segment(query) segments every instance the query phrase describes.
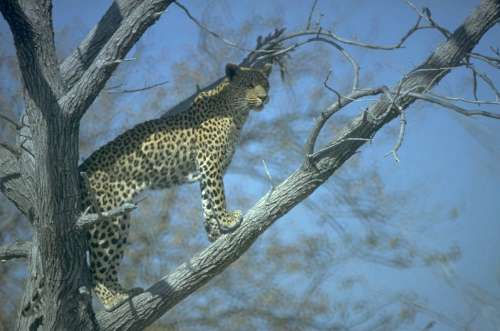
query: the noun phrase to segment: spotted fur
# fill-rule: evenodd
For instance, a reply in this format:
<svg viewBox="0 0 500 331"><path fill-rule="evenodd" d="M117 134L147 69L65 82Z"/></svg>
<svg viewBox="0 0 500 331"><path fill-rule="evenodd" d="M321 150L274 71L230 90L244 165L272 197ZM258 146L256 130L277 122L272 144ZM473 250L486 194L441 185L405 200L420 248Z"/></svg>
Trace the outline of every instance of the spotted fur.
<svg viewBox="0 0 500 331"><path fill-rule="evenodd" d="M223 180L223 175L231 161L239 135L251 109L260 110L268 99L269 84L267 79L271 66L265 66L263 70L240 67L230 63L226 67L226 78L213 89L201 92L197 95L189 109L183 112L142 123L122 134L92 154L80 167L80 172L85 172L88 178L88 186L82 178L81 185L83 200L82 211L90 207L95 213L91 191L95 197L97 207L102 211L107 211L133 199L138 193L147 189L162 189L185 183L198 181L200 185L205 228L210 241L215 241L222 233L230 232L238 227L241 221L241 211L227 211ZM94 291L106 310L112 310L140 290L126 291L118 282L117 271L123 256L129 230L129 216L122 216L109 221L96 223L89 231L90 255L90 265L94 281Z"/></svg>

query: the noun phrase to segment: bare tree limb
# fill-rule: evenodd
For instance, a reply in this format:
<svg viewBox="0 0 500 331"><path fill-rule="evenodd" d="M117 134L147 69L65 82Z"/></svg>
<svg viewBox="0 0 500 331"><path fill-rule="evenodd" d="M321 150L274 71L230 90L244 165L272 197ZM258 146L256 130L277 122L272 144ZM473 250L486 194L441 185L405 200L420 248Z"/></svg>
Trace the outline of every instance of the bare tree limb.
<svg viewBox="0 0 500 331"><path fill-rule="evenodd" d="M17 148L6 143L0 142L0 147L2 147L6 149L16 156L17 157L19 157L21 153L18 148Z"/></svg>
<svg viewBox="0 0 500 331"><path fill-rule="evenodd" d="M487 56L479 53L471 52L469 55L470 57L475 58L484 62L488 64L497 69L500 69L500 57L495 58L493 57Z"/></svg>
<svg viewBox="0 0 500 331"><path fill-rule="evenodd" d="M112 74L119 63L139 38L160 16L172 1L158 0L148 0L142 2L125 17L120 25L114 32L109 40L102 47L99 53L81 76L81 77L65 95L60 101L61 107L67 115L77 119L81 118L86 110L94 100Z"/></svg>
<svg viewBox="0 0 500 331"><path fill-rule="evenodd" d="M443 96L428 92L427 94L440 98L450 101L457 101L461 102L466 103L481 105L489 105L487 104L494 105L500 105L500 100L496 101L486 100L472 100L460 97Z"/></svg>
<svg viewBox="0 0 500 331"><path fill-rule="evenodd" d="M400 114L400 129L396 143L393 148L386 156L391 155L392 155L397 164L398 163L401 162L397 153L401 146L404 138L405 129L406 127L406 117L404 109Z"/></svg>
<svg viewBox="0 0 500 331"><path fill-rule="evenodd" d="M500 114L497 114L486 111L480 110L468 110L460 107L448 101L444 98L438 96L434 94L428 94L430 93L424 94L420 93L410 92L409 95L415 98L423 100L440 105L444 107L452 110L466 116L482 116L491 118L500 119Z"/></svg>
<svg viewBox="0 0 500 331"><path fill-rule="evenodd" d="M57 60L52 30L52 20L51 5L50 1L43 1L36 5L32 3L21 3L12 0L0 1L0 10L11 29L18 56L19 64L25 87L28 92L28 96L37 105L51 105L51 107L38 107L40 111L47 115L52 115L58 112L57 99L62 96L64 91L57 64ZM36 27L38 30L36 34L32 31L31 27ZM43 17L42 21L36 21L36 19ZM28 114L29 112L32 107L28 107ZM35 58L40 61L34 61Z"/></svg>
<svg viewBox="0 0 500 331"><path fill-rule="evenodd" d="M383 88L383 87L365 90L360 90L353 92L346 96L340 96L340 99L335 103L330 106L316 119L315 124L309 135L305 146L305 150L306 156L312 156L314 152L315 143L324 125L329 118L334 114L347 105L354 101L367 96L371 96L383 93Z"/></svg>
<svg viewBox="0 0 500 331"><path fill-rule="evenodd" d="M314 13L315 8L317 4L318 0L314 0L310 10L309 16L308 17L306 26L306 30L309 30L311 26L312 17Z"/></svg>
<svg viewBox="0 0 500 331"><path fill-rule="evenodd" d="M427 20L431 25L431 27L435 28L447 39L451 36L451 32L446 29L442 27L438 24L432 19L430 9L426 7L424 7L422 11L418 10L418 9L411 1L407 0L406 1L406 3L421 17Z"/></svg>
<svg viewBox="0 0 500 331"><path fill-rule="evenodd" d="M96 213L89 214L85 213L78 219L76 223L76 227L83 230L90 228L90 226L94 224L102 221L109 220L115 217L124 215L129 213L137 208L137 205L134 203L124 203L123 205L101 213L100 214Z"/></svg>
<svg viewBox="0 0 500 331"><path fill-rule="evenodd" d="M76 82L81 78L83 74L92 63L102 48L110 39L123 22L124 19L128 17L139 4L139 2L134 0L114 0L110 6L98 23L91 29L87 35L71 54L61 63L60 68L61 74L64 80L67 89L71 89Z"/></svg>
<svg viewBox="0 0 500 331"><path fill-rule="evenodd" d="M465 63L465 66L471 70L473 74L474 84L474 88L473 92L476 99L477 101L477 76L479 76L489 87L494 93L496 97L497 100L500 100L500 93L493 82L485 73L478 71L472 63Z"/></svg>
<svg viewBox="0 0 500 331"><path fill-rule="evenodd" d="M127 93L131 93L140 92L158 87L166 84L169 81L163 81L161 82L146 86L142 88L130 89L115 90L113 89L117 87L107 89L108 93L123 93L123 94Z"/></svg>
<svg viewBox="0 0 500 331"><path fill-rule="evenodd" d="M27 258L29 256L31 248L31 242L17 242L15 243L10 245L2 246L0 248L0 262L4 262L11 259L23 258Z"/></svg>
<svg viewBox="0 0 500 331"><path fill-rule="evenodd" d="M228 40L223 37L215 32L209 29L198 21L189 11L187 8L178 1L173 1L188 17L191 21L192 21L201 29L206 32L210 35L220 40L227 45L241 50L244 51L251 51L251 50L243 48L235 43Z"/></svg>
<svg viewBox="0 0 500 331"><path fill-rule="evenodd" d="M18 130L21 128L21 125L14 120L5 115L1 113L0 114L0 118L6 121L12 125Z"/></svg>
<svg viewBox="0 0 500 331"><path fill-rule="evenodd" d="M17 155L9 150L0 147L0 190L10 201L14 203L19 210L25 215L29 215L32 205L29 192L25 182L21 176L19 166L19 159Z"/></svg>

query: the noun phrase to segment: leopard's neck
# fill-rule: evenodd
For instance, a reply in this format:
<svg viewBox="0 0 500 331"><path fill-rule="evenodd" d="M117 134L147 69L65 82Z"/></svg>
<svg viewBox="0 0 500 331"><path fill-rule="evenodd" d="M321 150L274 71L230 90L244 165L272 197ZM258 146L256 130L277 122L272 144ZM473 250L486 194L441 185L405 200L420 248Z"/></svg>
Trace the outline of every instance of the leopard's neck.
<svg viewBox="0 0 500 331"><path fill-rule="evenodd" d="M229 81L225 80L211 90L201 92L197 95L193 103L193 107L202 112L209 117L228 117L232 118L237 128L241 129L248 117L250 110L245 104L240 101L242 98L232 91Z"/></svg>

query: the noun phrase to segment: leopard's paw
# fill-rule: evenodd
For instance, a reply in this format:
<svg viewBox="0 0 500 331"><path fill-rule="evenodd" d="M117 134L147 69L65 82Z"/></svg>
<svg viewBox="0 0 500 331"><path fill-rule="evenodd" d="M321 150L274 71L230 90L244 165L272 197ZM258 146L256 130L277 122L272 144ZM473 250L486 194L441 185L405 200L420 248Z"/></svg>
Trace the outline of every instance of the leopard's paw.
<svg viewBox="0 0 500 331"><path fill-rule="evenodd" d="M229 212L225 212L219 221L219 226L222 233L227 233L232 232L239 227L242 221L242 212L238 210L234 210L236 211Z"/></svg>
<svg viewBox="0 0 500 331"><path fill-rule="evenodd" d="M108 312L110 312L114 310L122 305L133 297L145 291L144 290L143 288L135 287L135 288L121 292L116 293L115 295L109 298L102 302L105 310Z"/></svg>

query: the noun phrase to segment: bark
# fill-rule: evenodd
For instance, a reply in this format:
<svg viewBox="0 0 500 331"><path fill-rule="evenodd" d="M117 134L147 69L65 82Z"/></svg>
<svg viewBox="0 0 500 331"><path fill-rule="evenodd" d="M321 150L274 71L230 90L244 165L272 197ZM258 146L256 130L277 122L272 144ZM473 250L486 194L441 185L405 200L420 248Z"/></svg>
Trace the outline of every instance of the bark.
<svg viewBox="0 0 500 331"><path fill-rule="evenodd" d="M88 269L86 261L86 244L83 233L74 226L79 214L78 167L79 121L122 59L149 26L155 22L171 1L115 1L101 21L80 46L61 66L62 74L56 56L52 24L52 1L22 1L8 0L0 2L0 9L12 32L22 76L27 116L23 116L24 125L17 140L22 152L20 157L1 148L0 188L32 221L34 228L29 264L29 277L23 297L17 325L18 330L37 329L51 330L94 329L98 328L91 305L90 297L80 290L88 285Z"/></svg>
<svg viewBox="0 0 500 331"><path fill-rule="evenodd" d="M338 138L313 156L285 180L270 191L247 213L240 228L232 234L224 236L126 304L111 312L103 312L94 318L88 295L80 293L79 288L86 285L85 244L75 226L79 210L78 205L79 195L77 182L78 138L79 119L93 101L123 57L142 34L160 15L171 1L115 1L100 22L82 42L78 49L59 66L55 58L50 1L23 2L0 0L0 10L10 25L16 46L24 84L29 138L20 160L0 147L0 189L32 219L34 227L30 264L30 276L21 307L28 307L37 293L42 297L41 311L19 317L18 329L79 329L132 330L143 329L227 267L246 251L259 235L322 184L363 145L363 141L346 141L345 138L370 138L384 125L399 115L387 97L383 97L341 131ZM484 34L500 17L500 0L483 0L463 25L420 66L404 77L396 89L422 92L436 84L449 72L448 68L456 66L473 48ZM416 100L410 95L400 98L398 105L404 110ZM40 294L35 290L41 283L43 290ZM22 184L16 189L16 180Z"/></svg>

